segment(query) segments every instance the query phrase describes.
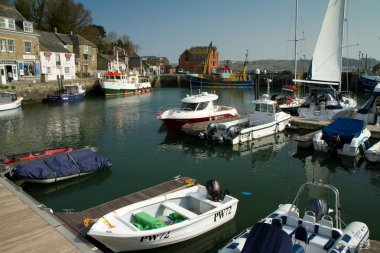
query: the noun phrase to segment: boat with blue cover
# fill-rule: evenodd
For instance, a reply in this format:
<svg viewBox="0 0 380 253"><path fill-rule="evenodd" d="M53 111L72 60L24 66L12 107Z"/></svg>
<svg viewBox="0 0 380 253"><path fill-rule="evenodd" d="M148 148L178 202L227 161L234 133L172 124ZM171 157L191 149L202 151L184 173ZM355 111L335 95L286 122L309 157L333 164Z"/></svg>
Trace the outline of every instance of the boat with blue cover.
<svg viewBox="0 0 380 253"><path fill-rule="evenodd" d="M313 146L316 151L329 152L333 152L337 151L338 154L348 156L354 157L359 154L364 155L365 151L370 147L369 139L371 134L367 127L366 128L366 123L362 120L353 119L349 118L338 118L331 123L322 130L316 133L313 139Z"/></svg>
<svg viewBox="0 0 380 253"><path fill-rule="evenodd" d="M16 163L10 171L10 178L19 184L25 182L46 184L64 180L89 174L107 169L111 166L111 162L107 159L102 157L91 149L79 149L81 150L76 150L38 159Z"/></svg>
<svg viewBox="0 0 380 253"><path fill-rule="evenodd" d="M364 75L360 77L361 88L364 90L368 91L372 91L379 83L380 85L380 76L368 75Z"/></svg>
<svg viewBox="0 0 380 253"><path fill-rule="evenodd" d="M75 83L71 84L63 85L62 88L55 92L55 94L48 95L47 100L51 103L62 103L78 101L84 100L85 96L85 91L79 83Z"/></svg>
<svg viewBox="0 0 380 253"><path fill-rule="evenodd" d="M342 225L341 210L339 191L334 186L316 182L306 182L300 188L292 204L283 204L279 205L278 209L271 213L252 227L245 230L233 239L218 252L221 253L247 253L251 252L260 253L338 253L358 252L363 248L367 247L369 238L369 231L368 226L364 223L356 221L350 223L343 229ZM325 199L317 198L316 194L326 196L334 196L334 200L330 201L332 209L329 208L329 203ZM306 192L314 193L309 198L305 198ZM301 218L300 210L306 210ZM329 215L334 212L335 219Z"/></svg>
<svg viewBox="0 0 380 253"><path fill-rule="evenodd" d="M359 119L363 120L368 124L380 125L380 83L378 84L377 84L375 88L374 88L371 96L363 106L359 109L354 111L351 116L352 118Z"/></svg>

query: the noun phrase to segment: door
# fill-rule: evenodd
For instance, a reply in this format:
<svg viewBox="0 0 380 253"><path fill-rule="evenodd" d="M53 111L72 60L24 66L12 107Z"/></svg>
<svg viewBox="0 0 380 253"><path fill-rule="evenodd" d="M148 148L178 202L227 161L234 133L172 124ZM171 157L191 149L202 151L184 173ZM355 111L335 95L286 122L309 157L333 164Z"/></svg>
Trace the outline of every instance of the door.
<svg viewBox="0 0 380 253"><path fill-rule="evenodd" d="M4 65L0 65L0 84L4 84L8 83L6 81L6 74Z"/></svg>

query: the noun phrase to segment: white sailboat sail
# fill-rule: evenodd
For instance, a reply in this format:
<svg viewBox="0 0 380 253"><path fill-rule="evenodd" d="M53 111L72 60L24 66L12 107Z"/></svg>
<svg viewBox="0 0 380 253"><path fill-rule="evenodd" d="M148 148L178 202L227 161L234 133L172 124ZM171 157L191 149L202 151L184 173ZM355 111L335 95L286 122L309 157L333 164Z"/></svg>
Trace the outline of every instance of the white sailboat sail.
<svg viewBox="0 0 380 253"><path fill-rule="evenodd" d="M344 14L345 0L330 0L321 29L315 49L313 54L311 80L334 83L340 84L341 76L341 64L342 50L343 30Z"/></svg>

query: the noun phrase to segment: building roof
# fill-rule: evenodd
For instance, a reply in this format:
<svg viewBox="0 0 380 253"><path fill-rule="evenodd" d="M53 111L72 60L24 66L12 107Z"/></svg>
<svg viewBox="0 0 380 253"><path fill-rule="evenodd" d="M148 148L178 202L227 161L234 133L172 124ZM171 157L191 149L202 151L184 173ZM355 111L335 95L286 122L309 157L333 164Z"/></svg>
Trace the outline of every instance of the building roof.
<svg viewBox="0 0 380 253"><path fill-rule="evenodd" d="M16 8L12 6L8 6L3 4L0 4L0 16L13 19L17 21L26 21L26 19L18 12Z"/></svg>
<svg viewBox="0 0 380 253"><path fill-rule="evenodd" d="M43 51L60 52L69 53L70 51L64 47L64 46L61 40L57 37L55 33L51 32L38 31L36 32L40 35L39 39L40 45L40 50Z"/></svg>
<svg viewBox="0 0 380 253"><path fill-rule="evenodd" d="M80 35L78 34L69 34L55 33L57 37L61 39L65 44L74 45L88 45L93 47L97 47L95 44L89 41Z"/></svg>

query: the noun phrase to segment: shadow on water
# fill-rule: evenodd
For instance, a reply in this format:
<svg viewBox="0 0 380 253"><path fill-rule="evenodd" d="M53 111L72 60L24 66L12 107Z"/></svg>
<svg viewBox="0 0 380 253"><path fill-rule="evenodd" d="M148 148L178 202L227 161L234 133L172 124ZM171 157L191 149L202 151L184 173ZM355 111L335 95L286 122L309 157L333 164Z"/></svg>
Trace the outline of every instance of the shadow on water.
<svg viewBox="0 0 380 253"><path fill-rule="evenodd" d="M240 157L250 155L252 155L252 160L257 161L266 161L274 159L276 153L280 151L288 142L288 137L287 133L281 133L240 144L230 145L220 144L216 142L212 143L202 140L193 136L185 136L180 132L168 131L163 142L160 143L160 147L180 150L189 155L199 158L211 158L209 157L224 158L227 160L233 160L234 157Z"/></svg>
<svg viewBox="0 0 380 253"><path fill-rule="evenodd" d="M77 188L82 190L88 187L92 187L95 185L99 185L111 177L112 173L111 168L91 174L73 178L66 180L48 184L26 183L22 185L23 190L27 192L35 198L38 198L42 196L51 195L57 196L64 195L68 189L71 191L75 191Z"/></svg>

